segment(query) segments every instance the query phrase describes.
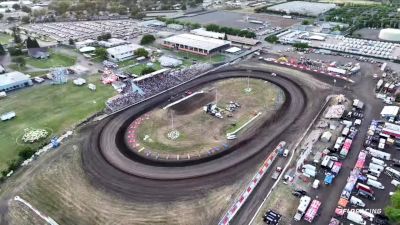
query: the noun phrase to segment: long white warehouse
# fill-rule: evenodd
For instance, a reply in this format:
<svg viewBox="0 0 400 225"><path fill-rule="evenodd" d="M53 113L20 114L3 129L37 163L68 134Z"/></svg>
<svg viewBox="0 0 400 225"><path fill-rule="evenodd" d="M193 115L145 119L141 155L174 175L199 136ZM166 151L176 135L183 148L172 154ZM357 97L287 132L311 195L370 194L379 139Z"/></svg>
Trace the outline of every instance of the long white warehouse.
<svg viewBox="0 0 400 225"><path fill-rule="evenodd" d="M186 34L181 34L166 38L163 42L162 45L166 47L175 49L189 52L202 55L208 55L216 52L220 52L226 48L230 46L231 42L229 41L211 38L192 34L184 33Z"/></svg>

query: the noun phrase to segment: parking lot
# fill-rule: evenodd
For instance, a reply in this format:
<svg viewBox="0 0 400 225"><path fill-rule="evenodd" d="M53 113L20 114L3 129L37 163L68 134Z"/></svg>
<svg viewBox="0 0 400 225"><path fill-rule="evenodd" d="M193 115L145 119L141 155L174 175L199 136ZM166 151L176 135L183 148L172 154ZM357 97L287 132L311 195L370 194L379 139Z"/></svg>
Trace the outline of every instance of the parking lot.
<svg viewBox="0 0 400 225"><path fill-rule="evenodd" d="M142 28L139 27L137 21L131 20L107 20L105 21L89 21L67 22L48 23L32 24L27 25L21 27L21 31L32 36L41 38L45 39L48 38L53 39L59 41L67 41L71 38L77 40L96 39L100 35L106 33L111 33L113 37L131 37L139 34L142 32Z"/></svg>

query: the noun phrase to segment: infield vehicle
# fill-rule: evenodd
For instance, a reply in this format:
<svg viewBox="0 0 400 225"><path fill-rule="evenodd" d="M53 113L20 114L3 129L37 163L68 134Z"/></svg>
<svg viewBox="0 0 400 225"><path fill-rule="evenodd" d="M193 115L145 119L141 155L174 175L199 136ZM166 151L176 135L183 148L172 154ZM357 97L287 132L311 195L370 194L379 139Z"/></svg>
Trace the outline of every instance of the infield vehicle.
<svg viewBox="0 0 400 225"><path fill-rule="evenodd" d="M277 180L281 172L282 172L282 168L281 167L277 167L271 177L273 178L271 179Z"/></svg>

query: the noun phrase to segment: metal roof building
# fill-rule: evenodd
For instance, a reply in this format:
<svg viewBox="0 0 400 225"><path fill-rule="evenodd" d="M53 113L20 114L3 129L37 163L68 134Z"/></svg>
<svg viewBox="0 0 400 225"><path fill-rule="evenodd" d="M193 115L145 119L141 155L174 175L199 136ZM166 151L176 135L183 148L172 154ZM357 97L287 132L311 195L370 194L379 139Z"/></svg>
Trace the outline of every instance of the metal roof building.
<svg viewBox="0 0 400 225"><path fill-rule="evenodd" d="M110 48L109 48L106 50L108 54L108 58L110 61L117 62L122 61L133 58L134 56L134 51L140 48L143 48L143 46L131 43L131 44L122 45Z"/></svg>
<svg viewBox="0 0 400 225"><path fill-rule="evenodd" d="M20 72L16 71L12 72L11 72L3 74L0 75L0 92L3 91L7 92L10 91L32 85L32 81L31 81L30 77Z"/></svg>
<svg viewBox="0 0 400 225"><path fill-rule="evenodd" d="M179 50L190 52L197 54L204 55L208 55L217 52L219 52L226 48L230 46L231 42L229 41L217 39L186 33L185 34L181 34L166 38L163 42L163 46Z"/></svg>

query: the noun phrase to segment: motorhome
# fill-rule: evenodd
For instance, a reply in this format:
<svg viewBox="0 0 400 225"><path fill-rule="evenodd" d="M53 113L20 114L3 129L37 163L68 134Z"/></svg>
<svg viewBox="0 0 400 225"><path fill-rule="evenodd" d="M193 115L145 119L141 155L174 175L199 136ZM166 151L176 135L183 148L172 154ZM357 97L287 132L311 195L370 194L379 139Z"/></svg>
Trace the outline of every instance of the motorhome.
<svg viewBox="0 0 400 225"><path fill-rule="evenodd" d="M364 225L366 224L366 222L361 215L357 213L352 211L348 211L347 213L347 217L346 218L351 221L357 224Z"/></svg>
<svg viewBox="0 0 400 225"><path fill-rule="evenodd" d="M373 169L379 171L379 172L383 172L384 171L384 167L382 166L371 162L370 164L369 162L369 169Z"/></svg>
<svg viewBox="0 0 400 225"><path fill-rule="evenodd" d="M375 164L377 164L382 166L386 166L386 164L383 160L373 157L372 156L371 161Z"/></svg>
<svg viewBox="0 0 400 225"><path fill-rule="evenodd" d="M295 215L294 218L295 221L300 221L303 216L305 213L311 201L311 198L308 196L303 196L300 198L300 202Z"/></svg>
<svg viewBox="0 0 400 225"><path fill-rule="evenodd" d="M371 186L379 189L383 189L385 188L382 184L381 182L371 179L368 179L367 182L367 184Z"/></svg>

